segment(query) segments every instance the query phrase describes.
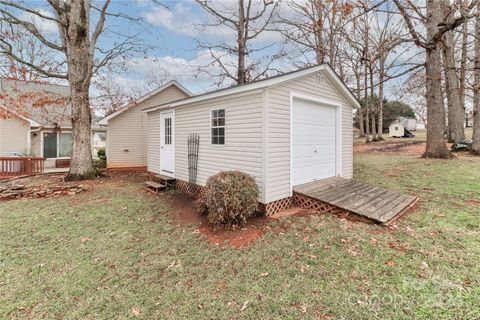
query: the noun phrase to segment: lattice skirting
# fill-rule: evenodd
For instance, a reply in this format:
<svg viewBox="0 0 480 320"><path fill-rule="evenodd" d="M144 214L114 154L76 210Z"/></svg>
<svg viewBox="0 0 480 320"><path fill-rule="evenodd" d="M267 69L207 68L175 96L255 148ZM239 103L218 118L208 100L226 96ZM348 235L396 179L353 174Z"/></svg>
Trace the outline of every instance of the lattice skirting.
<svg viewBox="0 0 480 320"><path fill-rule="evenodd" d="M292 201L292 197L288 197L282 199L267 203L268 204L263 205L262 211L264 211L265 215L268 216L272 215L287 209L291 207L293 202Z"/></svg>
<svg viewBox="0 0 480 320"><path fill-rule="evenodd" d="M332 213L336 214L341 213L345 211L335 206L313 198L306 196L302 194L294 193L293 197L292 197L294 205L304 209L308 209L317 211L323 213Z"/></svg>
<svg viewBox="0 0 480 320"><path fill-rule="evenodd" d="M176 189L181 191L192 196L196 198L200 198L206 191L205 187L185 181L181 180L176 180L176 186L175 184Z"/></svg>

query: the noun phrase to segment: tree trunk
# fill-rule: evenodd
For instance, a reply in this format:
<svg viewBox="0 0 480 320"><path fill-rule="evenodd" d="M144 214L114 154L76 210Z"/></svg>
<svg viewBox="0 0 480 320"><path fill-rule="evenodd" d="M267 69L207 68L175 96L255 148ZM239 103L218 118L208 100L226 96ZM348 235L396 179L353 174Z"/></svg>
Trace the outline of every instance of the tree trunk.
<svg viewBox="0 0 480 320"><path fill-rule="evenodd" d="M384 80L384 72L385 66L384 68L385 61L383 54L380 54L380 58L379 63L380 63L379 78L379 90L378 97L379 101L378 122L378 136L377 140L380 141L384 140L383 137L383 106L384 108L383 102L383 98L384 92L383 94L384 86L383 82Z"/></svg>
<svg viewBox="0 0 480 320"><path fill-rule="evenodd" d="M372 141L374 142L378 141L376 123L376 112L372 111L371 115L371 119L372 135Z"/></svg>
<svg viewBox="0 0 480 320"><path fill-rule="evenodd" d="M368 86L368 76L367 61L365 58L364 63L365 61L365 67L364 86L365 86L364 90L365 110L365 142L368 143L370 142L369 133L370 135L369 122L369 107Z"/></svg>
<svg viewBox="0 0 480 320"><path fill-rule="evenodd" d="M78 0L76 1L71 1L69 10L65 10L60 17L64 25L61 31L65 43L68 66L68 77L70 89L70 95L72 107L72 154L70 162L70 170L65 180L72 180L91 179L97 174L92 162L91 141L91 114L89 98L89 90L93 66L93 59L90 44L89 32L90 16L90 1L86 0Z"/></svg>
<svg viewBox="0 0 480 320"><path fill-rule="evenodd" d="M363 108L361 105L357 112L359 120L359 128L360 132L359 137L361 138L365 137L364 120L363 112ZM357 97L359 101L361 98L360 76L358 72L355 72L356 81L357 87Z"/></svg>
<svg viewBox="0 0 480 320"><path fill-rule="evenodd" d="M312 0L311 5L313 6L313 10L316 14L316 20L313 24L313 31L314 29L313 35L315 38L315 44L316 58L317 64L323 64L325 61L325 43L323 33L324 35L323 16L323 5L322 1L317 2Z"/></svg>
<svg viewBox="0 0 480 320"><path fill-rule="evenodd" d="M444 118L445 112L442 91L441 74L442 70L440 49L438 43L434 43L432 39L438 30L438 26L442 21L442 13L440 3L436 0L427 0L427 21L426 25L427 31L426 66L426 91L427 113L428 124L427 129L427 139L426 150L422 157L429 158L441 158L450 159L452 156L448 149L444 136L445 128Z"/></svg>
<svg viewBox="0 0 480 320"><path fill-rule="evenodd" d="M460 66L459 79L461 105L463 109L462 122L465 123L465 101L466 79L466 68L468 52L467 50L468 38L468 21L465 21L463 25L462 34L461 60Z"/></svg>
<svg viewBox="0 0 480 320"><path fill-rule="evenodd" d="M442 45L443 60L445 79L448 110L448 142L456 142L465 140L463 125L463 119L464 109L461 103L462 103L459 86L458 77L455 65L455 57L454 52L455 48L453 31L447 31L444 36L444 45Z"/></svg>
<svg viewBox="0 0 480 320"><path fill-rule="evenodd" d="M472 138L473 142L473 152L478 155L480 155L480 16L477 14L475 21L475 41L474 80L474 93L473 116L473 134ZM477 5L477 12L480 12L480 5Z"/></svg>
<svg viewBox="0 0 480 320"><path fill-rule="evenodd" d="M371 122L372 140L373 142L377 142L378 140L376 124L376 116L377 112L374 97L375 93L374 84L374 79L373 72L372 63L370 60L369 64L370 82L370 97L372 102L371 106Z"/></svg>
<svg viewBox="0 0 480 320"><path fill-rule="evenodd" d="M237 80L237 84L243 84L247 82L246 72L245 67L246 45L245 26L245 16L243 0L239 0L239 19L237 29L238 58Z"/></svg>

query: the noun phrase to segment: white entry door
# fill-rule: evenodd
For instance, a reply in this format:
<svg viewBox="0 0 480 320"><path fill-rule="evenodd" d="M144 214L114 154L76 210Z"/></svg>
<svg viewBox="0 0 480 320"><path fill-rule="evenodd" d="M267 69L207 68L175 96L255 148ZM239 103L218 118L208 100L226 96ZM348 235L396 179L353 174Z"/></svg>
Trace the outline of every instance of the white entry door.
<svg viewBox="0 0 480 320"><path fill-rule="evenodd" d="M167 112L162 112L160 122L161 120L160 129L160 148L161 146L160 155L160 168L163 173L173 176L174 170L174 148L173 143L174 139L173 120L173 114L172 110Z"/></svg>
<svg viewBox="0 0 480 320"><path fill-rule="evenodd" d="M325 105L315 102L297 99L293 99L292 122L292 186L326 178L336 176L336 107Z"/></svg>

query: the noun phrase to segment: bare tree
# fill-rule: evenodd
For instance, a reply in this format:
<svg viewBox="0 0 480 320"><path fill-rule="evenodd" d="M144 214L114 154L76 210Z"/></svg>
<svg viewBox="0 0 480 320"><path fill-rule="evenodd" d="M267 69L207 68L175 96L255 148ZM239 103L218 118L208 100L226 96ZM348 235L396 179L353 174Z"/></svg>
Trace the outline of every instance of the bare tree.
<svg viewBox="0 0 480 320"><path fill-rule="evenodd" d="M445 112L443 98L440 92L442 92L442 85L441 42L445 33L458 27L470 17L470 12L478 1L471 1L468 7L460 12L450 13L454 18L446 17L440 1L430 0L426 0L426 15L423 14L420 8L414 5L411 1L407 1L407 7L398 0L393 0L403 18L411 36L412 41L418 46L425 49L426 53L425 68L426 66L426 90L427 112L428 123L427 128L427 143L426 150L423 156L429 158L451 158L452 156L448 149L444 136L446 127L444 122ZM407 10L413 12L417 15L416 19L420 19L424 22L426 29L426 37L422 36L415 27L412 16Z"/></svg>
<svg viewBox="0 0 480 320"><path fill-rule="evenodd" d="M462 105L462 101L458 76L455 64L455 55L454 30L449 30L444 34L444 38L442 44L443 62L445 78L445 84L448 107L448 127L447 134L448 142L457 142L465 139L463 124L464 112L464 106ZM453 13L454 13L449 0L443 0L442 11L447 23L451 23L454 18Z"/></svg>
<svg viewBox="0 0 480 320"><path fill-rule="evenodd" d="M475 19L475 47L474 70L474 95L473 118L474 124L472 137L473 141L473 152L478 155L480 155L480 16L478 13L480 13L480 5L477 5L477 11L477 15Z"/></svg>
<svg viewBox="0 0 480 320"><path fill-rule="evenodd" d="M92 76L101 68L106 66L116 58L136 49L139 44L135 37L124 37L122 41L116 43L109 49L102 48L98 45L98 41L105 28L105 20L109 14L107 10L111 0L105 0L102 6L98 7L89 0L48 0L49 7L53 14L49 15L22 2L0 0L0 20L3 25L20 27L40 41L44 46L56 51L60 63L66 65L66 72L52 71L34 62L28 61L18 54L11 40L4 38L0 39L0 53L34 70L45 77L64 79L68 81L70 89L70 102L72 106L72 150L70 171L65 179L71 180L92 178L97 174L92 162L91 147L91 114L89 92ZM34 23L25 18L32 15L43 21L54 22L58 29L54 37L47 35ZM94 17L98 17L94 26Z"/></svg>
<svg viewBox="0 0 480 320"><path fill-rule="evenodd" d="M251 44L252 41L268 31L279 3L271 0L256 1L252 0L239 0L235 3L209 0L195 0L209 15L213 20L213 22L202 25L201 28L222 27L226 27L236 35L234 44L224 41L213 43L205 38L198 42L199 49L206 50L210 53L212 59L211 63L203 68L202 71L220 79L216 84L220 84L226 79L232 80L237 84L243 84L267 76L268 72L272 70L272 63L282 55L275 54L255 60L253 57L256 53L273 46L274 43L256 48ZM220 74L213 74L207 69L212 67L220 67ZM228 54L233 54L236 58L236 62L233 63L224 58Z"/></svg>
<svg viewBox="0 0 480 320"><path fill-rule="evenodd" d="M347 23L353 9L353 5L349 2L342 0L324 1L318 0L296 1L290 0L286 2L284 14L280 14L281 26L280 31L285 38L287 43L293 47L294 52L294 56L299 57L310 65L315 64L329 63L333 69L343 77L341 58L339 53L343 40L343 29ZM313 56L312 62L310 56Z"/></svg>
<svg viewBox="0 0 480 320"><path fill-rule="evenodd" d="M52 50L45 46L34 36L22 28L12 25L0 22L0 37L8 41L12 44L12 50L22 59L33 65L38 65L49 72L58 72L64 68L59 62L55 60ZM37 81L45 79L45 76L27 65L23 64L8 56L4 55L0 55L0 77L4 78L28 81Z"/></svg>

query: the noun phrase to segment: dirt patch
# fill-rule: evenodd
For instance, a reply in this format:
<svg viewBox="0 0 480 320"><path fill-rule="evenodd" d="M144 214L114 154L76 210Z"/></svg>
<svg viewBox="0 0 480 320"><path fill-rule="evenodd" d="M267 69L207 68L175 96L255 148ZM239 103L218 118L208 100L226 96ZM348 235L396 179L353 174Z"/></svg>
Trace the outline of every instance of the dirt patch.
<svg viewBox="0 0 480 320"><path fill-rule="evenodd" d="M168 199L169 205L176 209L172 211L171 210L170 214L174 221L179 225L192 225L199 226L207 222L206 216L200 214L197 210L195 204L195 200L183 193L179 192L176 192L171 195L169 195Z"/></svg>
<svg viewBox="0 0 480 320"><path fill-rule="evenodd" d="M256 240L263 236L267 231L280 232L285 231L284 227L278 226L272 227L271 223L279 217L267 217L261 216L248 219L245 227L230 230L216 229L213 224L209 223L206 216L199 213L196 208L194 199L180 192L176 192L168 196L168 202L174 209L169 214L178 225L194 225L200 233L206 237L208 242L215 245L223 245L228 244L238 248L250 245ZM286 214L278 216L292 215L301 211L293 208L288 210Z"/></svg>
<svg viewBox="0 0 480 320"><path fill-rule="evenodd" d="M55 197L65 195L74 195L89 190L100 188L107 184L123 184L131 182L133 183L142 182L148 179L146 173L138 172L109 172L102 176L92 180L72 181L68 182L64 181L65 173L45 174L18 178L0 181L0 200L12 200L22 198L50 197L51 196Z"/></svg>
<svg viewBox="0 0 480 320"><path fill-rule="evenodd" d="M393 141L379 142L377 143L373 142L368 144L364 143L354 145L353 150L355 154L370 153L390 153L412 155L416 155L420 156L424 153L426 145L426 141L409 141L401 140L399 141Z"/></svg>
<svg viewBox="0 0 480 320"><path fill-rule="evenodd" d="M471 200L466 200L466 204L467 203L476 207L480 207L480 200L473 199Z"/></svg>

